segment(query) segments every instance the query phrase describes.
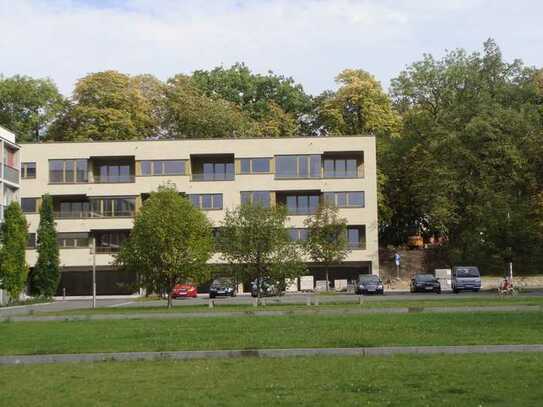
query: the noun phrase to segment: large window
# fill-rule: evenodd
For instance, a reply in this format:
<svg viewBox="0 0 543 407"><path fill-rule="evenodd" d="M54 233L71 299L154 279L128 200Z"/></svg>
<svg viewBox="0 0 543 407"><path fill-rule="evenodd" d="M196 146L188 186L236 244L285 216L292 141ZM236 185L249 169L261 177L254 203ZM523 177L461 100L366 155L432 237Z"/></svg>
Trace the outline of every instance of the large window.
<svg viewBox="0 0 543 407"><path fill-rule="evenodd" d="M352 249L366 249L366 245L365 226L348 226L347 231L347 238L348 246Z"/></svg>
<svg viewBox="0 0 543 407"><path fill-rule="evenodd" d="M21 198L21 208L23 213L36 213L37 211L37 198Z"/></svg>
<svg viewBox="0 0 543 407"><path fill-rule="evenodd" d="M49 183L81 183L88 182L87 163L87 159L82 159L78 160L49 160Z"/></svg>
<svg viewBox="0 0 543 407"><path fill-rule="evenodd" d="M287 155L285 156L276 156L275 162L276 164L276 178L320 178L321 174L321 155L302 155L298 156L294 155Z"/></svg>
<svg viewBox="0 0 543 407"><path fill-rule="evenodd" d="M289 215L304 215L311 214L315 213L319 205L319 195L286 195L286 203Z"/></svg>
<svg viewBox="0 0 543 407"><path fill-rule="evenodd" d="M178 175L186 175L186 160L146 160L141 162L141 176L155 176Z"/></svg>
<svg viewBox="0 0 543 407"><path fill-rule="evenodd" d="M127 240L129 235L129 231L125 230L118 230L114 231L95 231L96 253L115 253L119 251L122 244Z"/></svg>
<svg viewBox="0 0 543 407"><path fill-rule="evenodd" d="M87 232L79 232L75 233L57 233L57 240L60 248L84 248L89 246L89 237Z"/></svg>
<svg viewBox="0 0 543 407"><path fill-rule="evenodd" d="M266 173L270 173L270 158L255 158L251 159L240 159L240 170L241 174L249 174Z"/></svg>
<svg viewBox="0 0 543 407"><path fill-rule="evenodd" d="M268 208L270 207L271 199L270 195L271 195L269 191L248 191L246 192L241 192L241 204L245 204L258 205Z"/></svg>
<svg viewBox="0 0 543 407"><path fill-rule="evenodd" d="M325 178L354 178L358 177L358 168L357 159L349 159L339 158L337 159L324 159L323 165L324 169L323 172Z"/></svg>
<svg viewBox="0 0 543 407"><path fill-rule="evenodd" d="M361 208L365 206L365 199L363 191L359 191L355 192L325 192L323 195L324 201L329 204L341 208Z"/></svg>
<svg viewBox="0 0 543 407"><path fill-rule="evenodd" d="M70 219L86 218L91 216L90 209L90 203L87 201L60 201L56 207L56 212L55 216L61 219Z"/></svg>
<svg viewBox="0 0 543 407"><path fill-rule="evenodd" d="M21 164L21 177L24 179L35 179L36 177L36 163L34 162L26 162Z"/></svg>
<svg viewBox="0 0 543 407"><path fill-rule="evenodd" d="M203 172L200 177L196 177L196 179L207 181L218 180L216 181L227 180L234 180L234 163L224 162L204 162L202 166ZM198 174L194 174L195 176Z"/></svg>
<svg viewBox="0 0 543 407"><path fill-rule="evenodd" d="M115 183L132 182L134 181L132 168L129 163L97 163L96 165L97 173L94 178L96 183Z"/></svg>
<svg viewBox="0 0 543 407"><path fill-rule="evenodd" d="M308 229L306 228L289 228L288 230L289 236L292 241L307 241L308 239Z"/></svg>
<svg viewBox="0 0 543 407"><path fill-rule="evenodd" d="M119 197L114 198L100 198L91 200L92 217L130 217L134 216L135 210L135 198Z"/></svg>
<svg viewBox="0 0 543 407"><path fill-rule="evenodd" d="M223 205L223 198L222 194L190 194L189 197L193 205L198 208L204 210L217 210L222 209Z"/></svg>

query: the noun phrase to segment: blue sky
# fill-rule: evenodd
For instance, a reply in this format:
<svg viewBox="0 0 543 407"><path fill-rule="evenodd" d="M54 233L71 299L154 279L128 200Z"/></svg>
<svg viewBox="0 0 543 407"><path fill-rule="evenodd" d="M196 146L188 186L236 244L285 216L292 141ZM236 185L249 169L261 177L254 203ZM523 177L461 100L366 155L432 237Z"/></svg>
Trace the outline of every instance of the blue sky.
<svg viewBox="0 0 543 407"><path fill-rule="evenodd" d="M334 1L302 0L202 1L182 0L0 0L0 73L9 76L17 73L54 79L63 93L69 95L76 79L88 73L108 69L116 69L130 74L151 73L162 79L180 73L243 61L257 72L273 71L293 77L311 93L317 94L326 89L334 88L334 76L344 68L362 68L372 73L387 87L390 79L425 53L441 56L446 49L465 48L471 51L481 49L483 42L490 36L497 41L507 59L520 58L528 65L543 66L543 0L339 0Z"/></svg>

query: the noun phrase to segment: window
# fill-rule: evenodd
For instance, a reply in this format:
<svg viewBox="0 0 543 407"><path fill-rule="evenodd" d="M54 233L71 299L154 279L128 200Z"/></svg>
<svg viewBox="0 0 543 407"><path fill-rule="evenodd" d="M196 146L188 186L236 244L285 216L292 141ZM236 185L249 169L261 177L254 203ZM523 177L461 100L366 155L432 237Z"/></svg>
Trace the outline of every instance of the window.
<svg viewBox="0 0 543 407"><path fill-rule="evenodd" d="M36 213L37 211L37 198L21 198L21 208L23 213Z"/></svg>
<svg viewBox="0 0 543 407"><path fill-rule="evenodd" d="M146 160L140 162L141 166L141 176L154 176L177 175L185 175L186 164L185 160Z"/></svg>
<svg viewBox="0 0 543 407"><path fill-rule="evenodd" d="M269 191L250 191L246 192L241 192L241 203L246 204L259 205L263 207L269 208L271 203L271 195Z"/></svg>
<svg viewBox="0 0 543 407"><path fill-rule="evenodd" d="M80 232L76 233L57 233L57 240L60 248L84 248L89 246L89 237L88 233L84 232Z"/></svg>
<svg viewBox="0 0 543 407"><path fill-rule="evenodd" d="M353 178L358 177L358 168L357 159L325 159L323 163L324 171L324 178Z"/></svg>
<svg viewBox="0 0 543 407"><path fill-rule="evenodd" d="M240 169L242 174L268 173L270 172L270 158L255 158L253 159L240 159Z"/></svg>
<svg viewBox="0 0 543 407"><path fill-rule="evenodd" d="M133 182L133 169L129 163L117 163L113 164L109 163L97 163L95 168L97 169L97 174L95 174L95 182L100 183L112 183Z"/></svg>
<svg viewBox="0 0 543 407"><path fill-rule="evenodd" d="M365 249L366 242L365 231L365 226L348 226L347 231L347 238L348 246L352 249Z"/></svg>
<svg viewBox="0 0 543 407"><path fill-rule="evenodd" d="M92 217L130 217L134 216L135 210L135 198L119 197L107 198L91 199L91 203Z"/></svg>
<svg viewBox="0 0 543 407"><path fill-rule="evenodd" d="M289 236L292 241L307 241L308 239L308 229L304 228L292 228L288 229Z"/></svg>
<svg viewBox="0 0 543 407"><path fill-rule="evenodd" d="M36 177L36 163L34 162L26 162L21 164L21 177L24 179L35 179Z"/></svg>
<svg viewBox="0 0 543 407"><path fill-rule="evenodd" d="M286 203L289 215L305 215L315 213L318 207L319 203L319 195L286 195Z"/></svg>
<svg viewBox="0 0 543 407"><path fill-rule="evenodd" d="M221 180L234 180L234 163L228 162L218 162L214 163L208 162L204 162L202 166L203 170L203 176L198 177L197 173L195 178L196 180L203 179L204 181Z"/></svg>
<svg viewBox="0 0 543 407"><path fill-rule="evenodd" d="M339 208L363 208L365 205L365 197L364 192L360 191L355 192L325 192L323 195L325 202L331 205L337 206Z"/></svg>
<svg viewBox="0 0 543 407"><path fill-rule="evenodd" d="M88 182L87 164L87 160L83 159L78 160L49 160L49 183L81 183Z"/></svg>
<svg viewBox="0 0 543 407"><path fill-rule="evenodd" d="M129 236L129 231L125 230L117 230L115 231L96 231L95 233L96 253L114 253L119 251L121 246L126 241Z"/></svg>
<svg viewBox="0 0 543 407"><path fill-rule="evenodd" d="M28 233L27 236L26 248L28 249L32 249L36 248L36 233Z"/></svg>
<svg viewBox="0 0 543 407"><path fill-rule="evenodd" d="M222 209L223 205L223 199L222 194L192 194L188 196L194 206L200 209L207 210L215 210Z"/></svg>
<svg viewBox="0 0 543 407"><path fill-rule="evenodd" d="M85 218L91 216L90 209L90 203L87 201L61 201L56 208L56 212L55 216L62 219L72 219Z"/></svg>
<svg viewBox="0 0 543 407"><path fill-rule="evenodd" d="M321 155L303 155L299 156L276 156L276 178L319 178L321 175Z"/></svg>

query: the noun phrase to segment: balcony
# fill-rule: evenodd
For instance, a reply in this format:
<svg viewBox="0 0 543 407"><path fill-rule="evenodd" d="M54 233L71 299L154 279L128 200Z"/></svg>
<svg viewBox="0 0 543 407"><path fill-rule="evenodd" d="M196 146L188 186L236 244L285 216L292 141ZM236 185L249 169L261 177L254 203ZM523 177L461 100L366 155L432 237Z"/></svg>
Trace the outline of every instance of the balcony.
<svg viewBox="0 0 543 407"><path fill-rule="evenodd" d="M19 183L19 170L5 164L3 166L3 179L4 179L12 183L17 184Z"/></svg>
<svg viewBox="0 0 543 407"><path fill-rule="evenodd" d="M104 184L105 183L135 183L135 161L134 157L92 157L90 160L90 166L92 170L93 177L92 178L94 183Z"/></svg>
<svg viewBox="0 0 543 407"><path fill-rule="evenodd" d="M53 199L54 215L56 219L78 219L101 218L130 218L135 216L135 198L131 197L99 198L87 199L86 196L55 196Z"/></svg>
<svg viewBox="0 0 543 407"><path fill-rule="evenodd" d="M123 175L119 174L120 175L108 175L104 176L100 175L95 175L93 181L94 179L94 183L100 183L98 184L109 183L134 183L135 181L135 176L133 175L127 174Z"/></svg>
<svg viewBox="0 0 543 407"><path fill-rule="evenodd" d="M316 213L320 202L320 191L305 191L301 192L276 192L276 200L277 204L286 206L289 215L310 215Z"/></svg>
<svg viewBox="0 0 543 407"><path fill-rule="evenodd" d="M235 179L235 175L234 154L219 154L215 155L191 155L191 172L192 174L191 181L231 181Z"/></svg>
<svg viewBox="0 0 543 407"><path fill-rule="evenodd" d="M363 152L335 152L333 153L325 153L323 156L323 178L364 178L364 161Z"/></svg>

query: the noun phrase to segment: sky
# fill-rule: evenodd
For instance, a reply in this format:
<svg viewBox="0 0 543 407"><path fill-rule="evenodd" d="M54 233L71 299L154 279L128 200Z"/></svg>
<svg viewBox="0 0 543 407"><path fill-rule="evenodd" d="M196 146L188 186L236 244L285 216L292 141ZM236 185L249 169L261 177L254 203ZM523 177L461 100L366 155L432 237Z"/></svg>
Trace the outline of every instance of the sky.
<svg viewBox="0 0 543 407"><path fill-rule="evenodd" d="M254 72L265 73L269 70L293 78L312 94L335 88L334 77L344 68L359 68L373 73L386 89L391 78L427 53L440 57L448 50L462 48L472 51L480 50L484 41L490 37L496 40L506 59L520 58L528 65L543 67L543 0L277 0L184 0L0 0L0 74L7 76L18 74L51 78L65 95L71 94L75 81L88 73L111 69L131 74L150 73L163 80L175 74L245 62Z"/></svg>

